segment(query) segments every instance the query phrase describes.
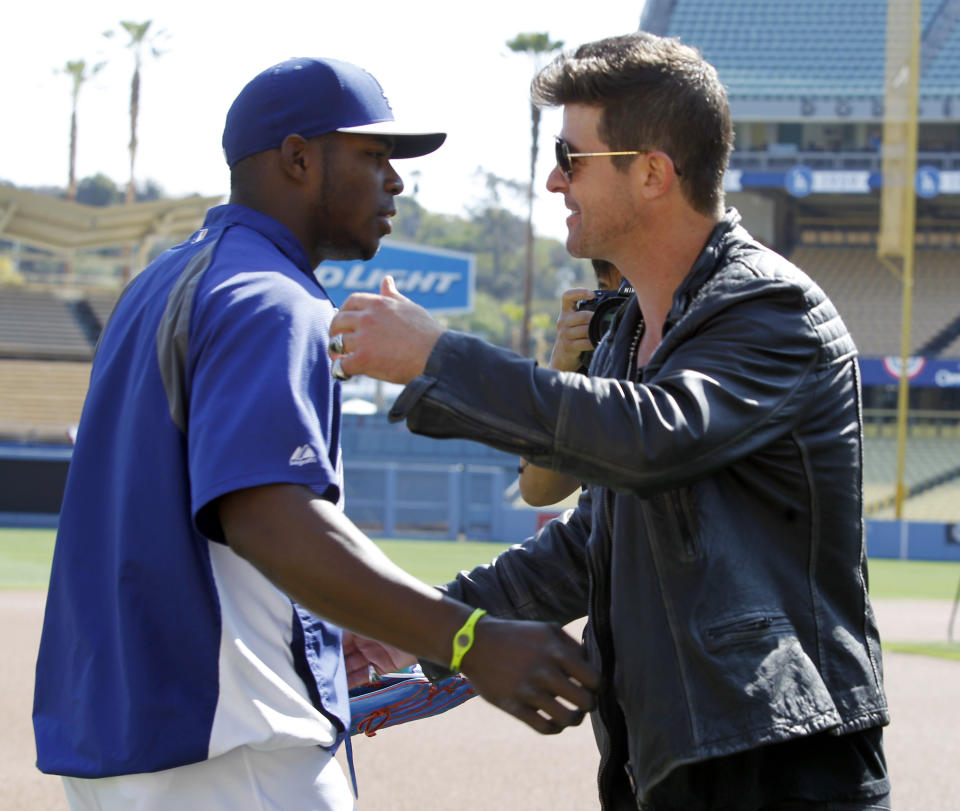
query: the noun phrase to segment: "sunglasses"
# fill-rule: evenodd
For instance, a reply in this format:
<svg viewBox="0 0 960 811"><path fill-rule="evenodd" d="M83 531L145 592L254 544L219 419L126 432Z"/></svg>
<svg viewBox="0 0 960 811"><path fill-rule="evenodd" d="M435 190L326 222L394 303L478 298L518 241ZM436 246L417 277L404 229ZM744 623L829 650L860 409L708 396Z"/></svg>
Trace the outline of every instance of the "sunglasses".
<svg viewBox="0 0 960 811"><path fill-rule="evenodd" d="M563 138L555 135L555 147L556 163L568 182L572 182L573 170L571 159L578 158L613 156L632 156L642 154L647 154L653 150L614 151L606 152L586 152L582 153L570 152L569 146ZM674 163L675 174L679 176L681 173Z"/></svg>

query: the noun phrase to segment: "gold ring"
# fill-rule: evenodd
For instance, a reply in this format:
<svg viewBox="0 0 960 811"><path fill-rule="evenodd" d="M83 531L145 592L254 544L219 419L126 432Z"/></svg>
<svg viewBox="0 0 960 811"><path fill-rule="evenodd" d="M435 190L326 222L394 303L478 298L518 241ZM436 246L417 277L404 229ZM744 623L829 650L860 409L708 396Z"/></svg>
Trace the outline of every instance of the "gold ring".
<svg viewBox="0 0 960 811"><path fill-rule="evenodd" d="M332 352L339 355L344 354L344 346L342 334L336 334L330 341L329 347Z"/></svg>

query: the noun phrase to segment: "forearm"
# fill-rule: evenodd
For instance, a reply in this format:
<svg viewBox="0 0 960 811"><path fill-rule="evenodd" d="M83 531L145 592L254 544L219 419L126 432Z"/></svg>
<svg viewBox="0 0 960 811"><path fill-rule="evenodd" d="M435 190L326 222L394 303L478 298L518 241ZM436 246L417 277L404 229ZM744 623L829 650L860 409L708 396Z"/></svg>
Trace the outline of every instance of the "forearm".
<svg viewBox="0 0 960 811"><path fill-rule="evenodd" d="M503 551L491 562L460 573L443 588L457 600L487 609L494 616L555 623L563 625L586 615L589 585L586 545L591 533L591 509L589 494L584 493L578 506L546 524L537 535Z"/></svg>
<svg viewBox="0 0 960 811"><path fill-rule="evenodd" d="M336 507L300 485L276 484L236 491L221 497L218 506L221 524L231 548L254 565L279 588L310 611L356 633L396 647L431 662L451 664L454 639L474 610L421 582L390 562ZM599 685L599 674L588 664L578 645L556 625L483 618L477 625L472 645L459 640L462 662L456 666L467 675L480 695L542 733L554 733L583 719L583 713L594 705L593 692Z"/></svg>
<svg viewBox="0 0 960 811"><path fill-rule="evenodd" d="M307 489L296 485L273 485L235 492L221 498L220 514L225 536L234 551L249 561L279 588L310 611L356 633L388 643L428 660L444 663L450 660L452 638L470 614L470 608L445 596L398 567L334 505L317 497Z"/></svg>

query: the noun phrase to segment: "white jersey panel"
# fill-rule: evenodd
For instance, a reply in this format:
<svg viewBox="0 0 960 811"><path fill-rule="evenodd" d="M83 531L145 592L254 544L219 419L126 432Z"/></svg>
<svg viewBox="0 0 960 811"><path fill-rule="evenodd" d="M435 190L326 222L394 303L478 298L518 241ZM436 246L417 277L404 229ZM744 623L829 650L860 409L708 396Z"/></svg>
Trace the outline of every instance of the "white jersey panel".
<svg viewBox="0 0 960 811"><path fill-rule="evenodd" d="M221 606L222 628L219 656L219 697L210 737L208 757L216 757L238 746L245 745L255 748L277 749L300 745L330 747L336 742L337 732L334 724L313 706L305 686L296 671L291 650L293 611L291 601L252 565L223 544L210 542L210 557Z"/></svg>

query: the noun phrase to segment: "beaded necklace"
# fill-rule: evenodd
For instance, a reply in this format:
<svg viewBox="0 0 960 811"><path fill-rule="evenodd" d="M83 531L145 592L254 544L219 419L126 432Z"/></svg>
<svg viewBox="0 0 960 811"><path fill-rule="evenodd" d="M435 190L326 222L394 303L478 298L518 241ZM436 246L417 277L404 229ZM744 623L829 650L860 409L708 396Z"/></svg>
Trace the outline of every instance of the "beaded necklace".
<svg viewBox="0 0 960 811"><path fill-rule="evenodd" d="M639 382L639 370L637 367L637 359L639 347L644 331L644 322L641 317L638 321L629 349L628 355L627 378L634 382Z"/></svg>

